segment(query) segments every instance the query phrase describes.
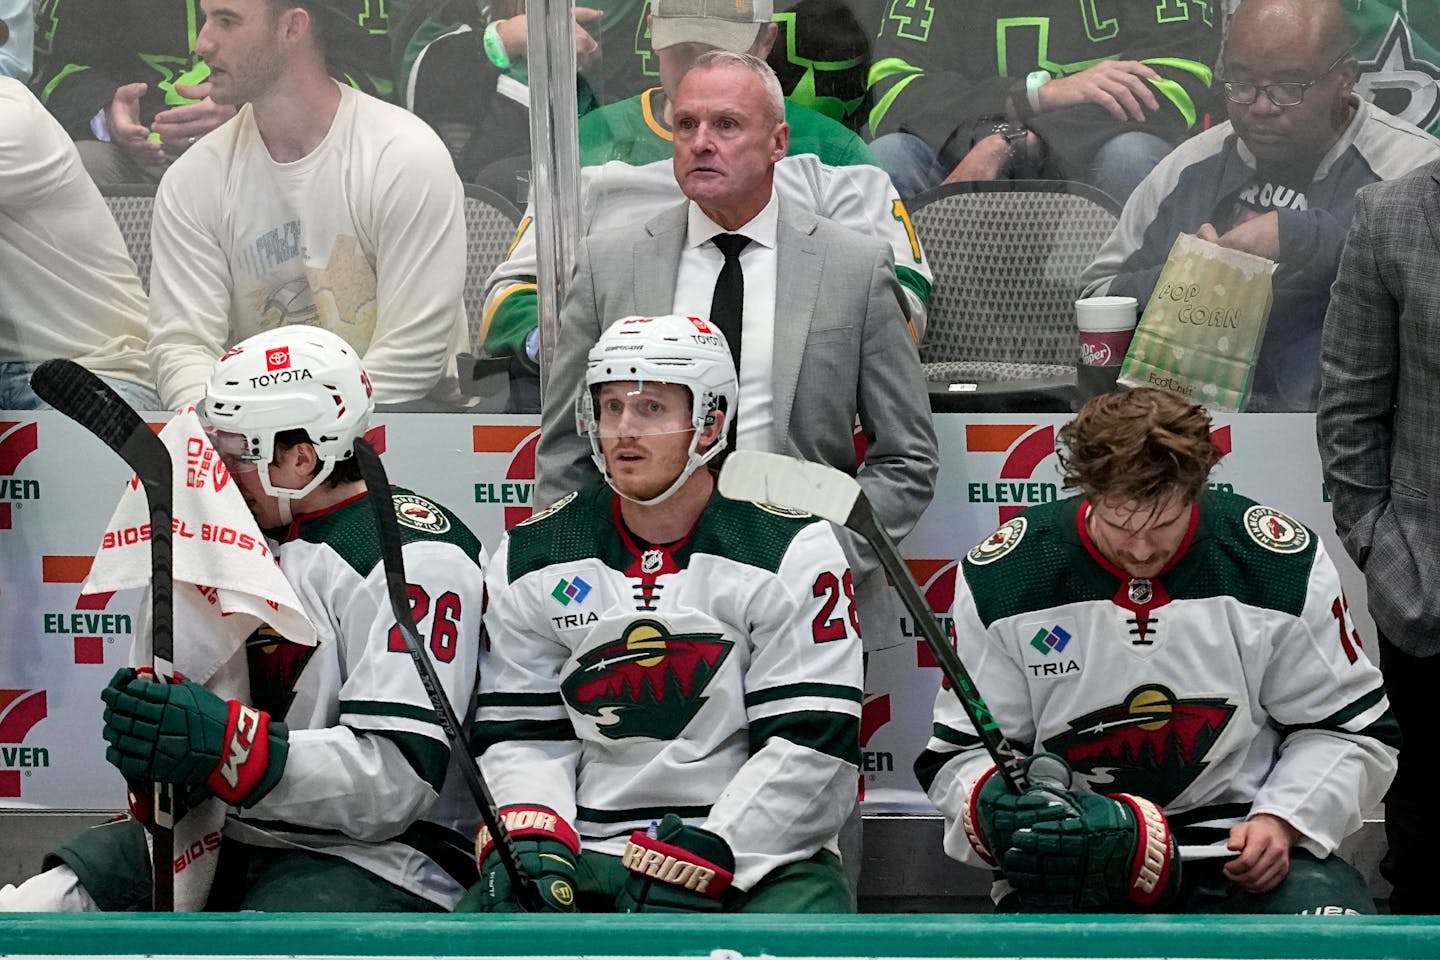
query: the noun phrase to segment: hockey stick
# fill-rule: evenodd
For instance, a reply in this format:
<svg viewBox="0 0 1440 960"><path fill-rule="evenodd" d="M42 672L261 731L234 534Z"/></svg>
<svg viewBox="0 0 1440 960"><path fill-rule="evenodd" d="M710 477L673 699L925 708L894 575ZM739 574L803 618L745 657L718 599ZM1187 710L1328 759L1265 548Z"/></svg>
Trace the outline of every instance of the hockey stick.
<svg viewBox="0 0 1440 960"><path fill-rule="evenodd" d="M726 498L767 504L809 513L856 532L872 546L935 657L1003 779L1013 792L1023 792L1028 786L1019 757L999 728L954 647L949 643L893 540L876 520L863 490L854 478L834 468L773 453L738 450L729 455L720 474L719 491Z"/></svg>
<svg viewBox="0 0 1440 960"><path fill-rule="evenodd" d="M71 360L57 359L41 362L30 378L35 394L99 438L125 461L143 485L150 515L151 604L151 633L152 665L157 679L164 683L174 671L172 532L172 463L164 444L132 407L94 374ZM174 912L173 840L174 817L173 792L168 784L156 783L153 807L152 854L153 885L152 908L158 912Z"/></svg>
<svg viewBox="0 0 1440 960"><path fill-rule="evenodd" d="M458 763L506 870L525 910L534 913L545 908L537 885L521 865L516 849L476 760L470 753L457 716L426 653L410 606L400 533L389 483L379 455L365 439L357 439L354 454L380 534L381 555L392 612L425 691L458 758Z"/></svg>

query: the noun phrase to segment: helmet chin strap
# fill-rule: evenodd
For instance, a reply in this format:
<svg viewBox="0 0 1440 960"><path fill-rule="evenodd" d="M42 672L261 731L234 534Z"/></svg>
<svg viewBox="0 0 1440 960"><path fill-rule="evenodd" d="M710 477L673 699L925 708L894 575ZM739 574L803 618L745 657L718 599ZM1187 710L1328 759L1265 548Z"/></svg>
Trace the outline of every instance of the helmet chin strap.
<svg viewBox="0 0 1440 960"><path fill-rule="evenodd" d="M265 492L276 499L281 525L287 527L293 522L293 513L292 502L304 498L318 488L334 470L335 460L324 460L320 469L301 489L276 486L273 482L267 465L260 472L261 484Z"/></svg>

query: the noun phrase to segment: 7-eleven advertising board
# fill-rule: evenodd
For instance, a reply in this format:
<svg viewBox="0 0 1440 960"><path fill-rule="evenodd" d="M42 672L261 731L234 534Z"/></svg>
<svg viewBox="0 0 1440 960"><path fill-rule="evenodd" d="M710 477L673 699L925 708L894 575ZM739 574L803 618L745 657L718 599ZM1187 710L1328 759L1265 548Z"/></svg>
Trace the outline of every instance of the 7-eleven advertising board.
<svg viewBox="0 0 1440 960"><path fill-rule="evenodd" d="M0 414L0 665L0 808L110 810L123 807L123 783L104 760L98 692L116 668L127 663L142 601L141 590L90 596L80 594L88 566L129 473L123 463L82 428L55 413ZM942 463L934 501L903 547L933 611L948 631L959 557L1006 519L1029 506L1065 496L1054 451L1055 435L1065 416L937 415ZM545 505L534 503L537 418L407 414L377 417L369 436L381 449L392 482L416 490L450 508L493 551L504 531ZM860 792L870 812L929 812L910 769L928 734L940 674L912 616L897 604L893 630L903 643L872 654L862 714ZM1313 417L1302 415L1240 415L1218 423L1216 437L1229 453L1214 473L1213 482L1282 509L1319 531L1339 565L1361 638L1371 636L1362 583L1337 543L1321 486Z"/></svg>

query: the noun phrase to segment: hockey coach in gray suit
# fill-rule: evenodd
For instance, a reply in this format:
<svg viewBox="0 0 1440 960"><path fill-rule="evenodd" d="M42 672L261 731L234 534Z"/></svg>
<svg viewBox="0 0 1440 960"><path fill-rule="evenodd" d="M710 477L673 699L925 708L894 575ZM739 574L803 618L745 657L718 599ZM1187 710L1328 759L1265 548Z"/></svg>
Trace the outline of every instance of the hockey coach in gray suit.
<svg viewBox="0 0 1440 960"><path fill-rule="evenodd" d="M1325 482L1331 497L1335 524L1346 549L1364 573L1386 688L1403 736L1397 776L1384 802L1389 849L1380 870L1392 883L1391 913L1440 913L1440 886L1433 875L1440 852L1433 811L1440 747L1432 706L1440 678L1440 507L1440 310L1440 160L1405 177L1361 189L1324 324L1317 429Z"/></svg>
<svg viewBox="0 0 1440 960"><path fill-rule="evenodd" d="M788 132L779 85L767 64L747 55L716 51L702 56L680 84L675 101L675 175L688 200L641 225L593 234L580 242L575 273L562 310L558 344L545 396L537 465L538 503L547 504L597 478L588 443L576 433L574 401L584 382L587 353L606 325L621 317L682 313L719 326L737 355L740 387L736 441L737 448L769 450L831 465L857 477L879 520L897 541L911 530L931 500L938 465L936 443L917 353L888 245L787 206L773 189L773 166L787 152ZM900 642L876 558L851 538L844 541L858 583L861 631L869 651ZM857 474L856 415L867 447Z"/></svg>

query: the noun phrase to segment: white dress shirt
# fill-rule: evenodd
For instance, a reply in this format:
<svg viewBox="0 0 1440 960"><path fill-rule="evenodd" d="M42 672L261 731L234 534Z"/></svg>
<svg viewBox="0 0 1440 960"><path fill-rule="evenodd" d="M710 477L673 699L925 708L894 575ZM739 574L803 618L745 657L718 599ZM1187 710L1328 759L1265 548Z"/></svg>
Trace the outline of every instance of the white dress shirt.
<svg viewBox="0 0 1440 960"><path fill-rule="evenodd" d="M704 214L696 203L690 201L687 236L681 255L672 309L675 314L700 317L709 321L715 285L725 257L711 240L716 234L731 233L747 236L751 241L738 255L744 278L742 327L743 343L739 373L739 398L736 425L736 448L779 452L774 439L772 374L777 282L777 255L778 201L773 189L768 203L755 217L737 230L727 231Z"/></svg>

